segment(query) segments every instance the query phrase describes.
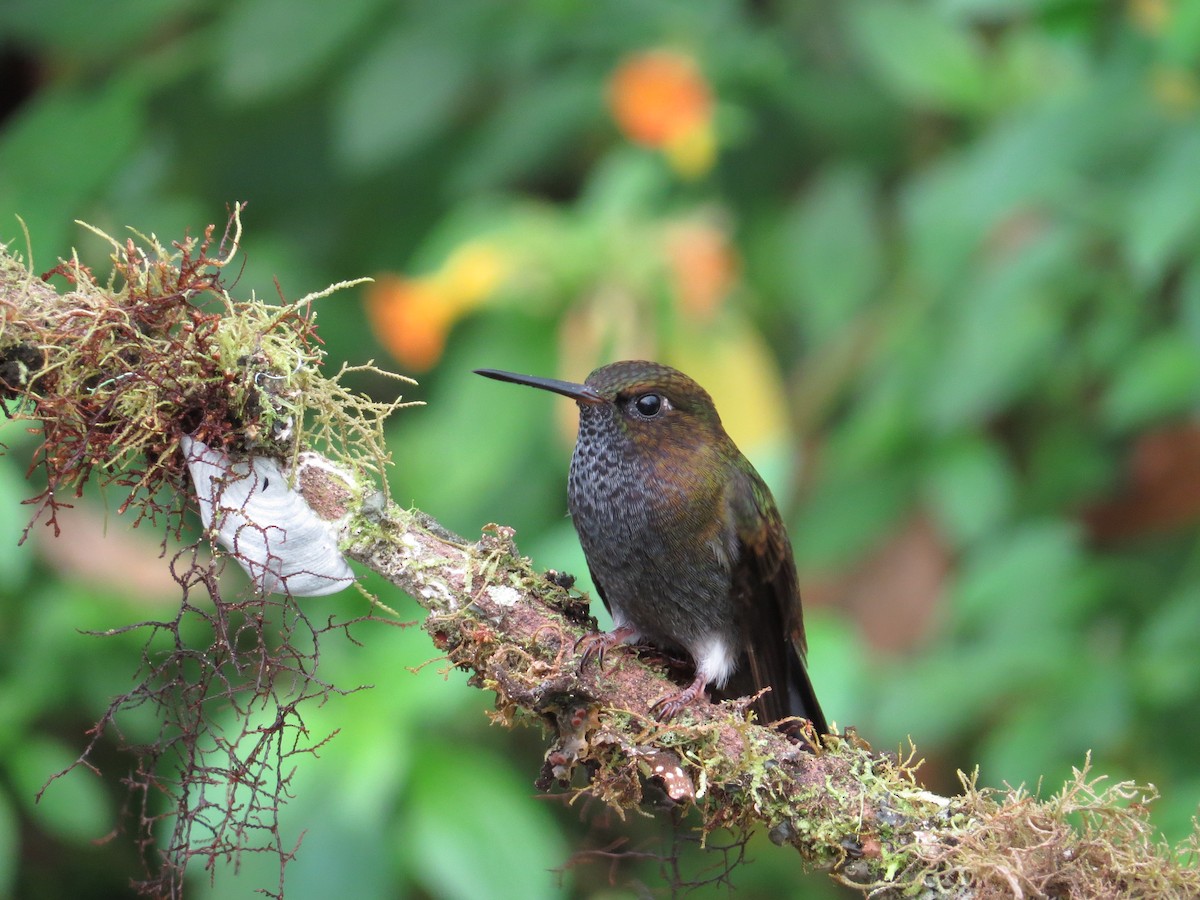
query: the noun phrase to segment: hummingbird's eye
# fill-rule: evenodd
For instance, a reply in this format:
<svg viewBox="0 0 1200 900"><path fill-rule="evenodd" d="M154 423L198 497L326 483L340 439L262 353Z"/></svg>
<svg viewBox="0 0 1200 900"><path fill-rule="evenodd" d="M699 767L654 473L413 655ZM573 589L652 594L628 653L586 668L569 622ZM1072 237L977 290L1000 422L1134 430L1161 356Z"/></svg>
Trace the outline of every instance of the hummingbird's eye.
<svg viewBox="0 0 1200 900"><path fill-rule="evenodd" d="M639 415L645 418L653 418L658 415L663 408L664 404L663 398L659 395L654 393L647 393L638 397L635 401L635 407Z"/></svg>

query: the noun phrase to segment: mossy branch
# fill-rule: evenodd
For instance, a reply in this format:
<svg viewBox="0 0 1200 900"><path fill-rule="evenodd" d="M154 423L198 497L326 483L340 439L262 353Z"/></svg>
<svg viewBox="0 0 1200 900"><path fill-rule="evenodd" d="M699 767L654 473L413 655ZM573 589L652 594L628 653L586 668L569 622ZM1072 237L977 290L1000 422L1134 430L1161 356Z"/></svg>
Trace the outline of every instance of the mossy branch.
<svg viewBox="0 0 1200 900"><path fill-rule="evenodd" d="M338 528L345 554L408 592L428 611L423 624L436 647L494 696L497 720L537 722L553 736L537 781L539 787L591 794L622 813L643 805L648 785L698 810L701 831L762 826L777 843L793 846L808 864L873 897L1200 896L1197 837L1172 850L1156 837L1146 814L1155 789L1126 782L1109 785L1085 763L1058 795L1041 800L1021 790L982 792L968 777L959 796L940 797L920 788L915 761L875 753L851 732L826 738L821 748L808 748L747 719L746 703L698 704L667 725L650 715L651 703L674 689L660 662L629 649L610 653L606 667L581 667L575 642L592 627L585 601L537 571L516 551L511 530L490 524L479 541L460 539L420 512L402 510L380 496L321 484L320 470L298 489ZM179 244L175 255L116 245L120 283L101 286L76 261L57 268L77 289L61 295L32 274L5 248L0 250L0 401L44 422L45 441L41 457L54 486L79 488L94 472L129 487L131 500L151 504L159 486L170 485L194 507L178 445L180 435L201 433L206 441L248 453L294 454L317 447L362 475L379 472L385 460L377 421L397 404L372 404L319 380L310 321L295 304L279 307L230 301L211 274L223 257L208 257L205 245ZM200 310L191 300L202 289L227 300L224 316ZM154 367L169 342L171 369ZM348 423L349 443L335 445L335 432ZM53 514L54 492L41 498ZM281 323L289 341L276 341Z"/></svg>
<svg viewBox="0 0 1200 900"><path fill-rule="evenodd" d="M659 664L648 664L632 651L611 653L603 672L591 665L581 671L574 643L590 628L579 599L532 569L513 544L511 530L491 524L480 541L470 543L447 532L424 514L391 507L350 520L346 552L416 598L429 611L424 626L452 662L473 673L472 684L496 694L496 716L506 722L529 718L547 725L553 737L537 784L587 792L624 811L642 804L646 779L657 780L676 802L695 803L704 833L723 827L764 827L776 843L793 845L808 864L873 897L1187 897L1200 892L1196 838L1174 851L1158 839L1146 816L1155 789L1126 782L1110 784L1085 762L1059 794L1043 801L1020 789L998 792L980 790L964 775L962 795L943 798L919 787L914 753L904 760L875 753L852 734L827 738L820 752L808 752L777 731L747 722L744 704L698 704L667 725L649 713L654 700L675 689Z"/></svg>

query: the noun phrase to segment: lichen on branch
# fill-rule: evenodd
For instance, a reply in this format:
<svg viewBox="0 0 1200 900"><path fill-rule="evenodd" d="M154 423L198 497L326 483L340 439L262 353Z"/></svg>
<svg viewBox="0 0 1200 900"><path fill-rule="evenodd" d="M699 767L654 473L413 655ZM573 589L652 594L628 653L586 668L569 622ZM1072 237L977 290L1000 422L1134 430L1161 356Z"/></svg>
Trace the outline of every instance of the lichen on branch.
<svg viewBox="0 0 1200 900"><path fill-rule="evenodd" d="M343 376L363 369L406 382L411 380L367 366L344 368L331 378L320 371L325 356L317 338L314 302L356 282L346 282L279 306L231 297L221 278L235 260L241 235L240 206L235 206L220 240L210 225L201 238L187 237L166 247L156 237L137 234L122 242L96 231L112 245L112 273L100 278L76 257L62 261L39 280L5 249L0 275L0 400L6 416L41 421L44 435L30 468L44 469L46 487L32 502L56 528L56 510L93 480L127 489L118 512L135 507L138 521L164 513L178 526L187 472L177 446L185 433L210 446L243 453L258 452L294 461L302 448L318 449L352 472L379 476L388 460L380 423L403 402L377 402L345 388ZM61 296L44 280L61 277L71 289ZM163 509L162 495L174 499Z"/></svg>

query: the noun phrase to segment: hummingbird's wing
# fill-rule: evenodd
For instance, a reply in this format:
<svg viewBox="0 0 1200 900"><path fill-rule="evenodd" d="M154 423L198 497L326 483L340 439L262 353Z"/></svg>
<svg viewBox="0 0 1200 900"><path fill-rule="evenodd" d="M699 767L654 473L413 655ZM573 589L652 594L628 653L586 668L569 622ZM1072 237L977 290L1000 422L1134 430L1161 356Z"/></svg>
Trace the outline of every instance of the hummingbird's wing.
<svg viewBox="0 0 1200 900"><path fill-rule="evenodd" d="M611 606L605 595L601 582L593 566L588 562L588 568L596 593L601 600L606 610L611 616L612 612Z"/></svg>
<svg viewBox="0 0 1200 900"><path fill-rule="evenodd" d="M805 667L806 645L798 581L790 542L783 521L766 485L749 466L731 479L727 501L735 526L738 549L732 572L732 588L741 619L744 651L737 670L721 693L726 696L746 696L770 687L755 706L762 725L790 716L809 718L818 733L828 733L828 727Z"/></svg>

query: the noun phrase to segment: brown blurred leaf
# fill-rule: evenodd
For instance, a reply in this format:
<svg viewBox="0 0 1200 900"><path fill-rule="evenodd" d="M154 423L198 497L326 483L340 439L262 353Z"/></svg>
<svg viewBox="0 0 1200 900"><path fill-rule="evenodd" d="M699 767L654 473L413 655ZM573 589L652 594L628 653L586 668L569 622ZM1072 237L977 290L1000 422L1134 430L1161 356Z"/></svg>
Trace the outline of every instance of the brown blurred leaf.
<svg viewBox="0 0 1200 900"><path fill-rule="evenodd" d="M1188 525L1200 519L1200 424L1184 423L1141 434L1134 445L1127 465L1125 485L1118 494L1085 510L1082 515L1092 540L1102 543L1123 540L1149 533L1166 531Z"/></svg>
<svg viewBox="0 0 1200 900"><path fill-rule="evenodd" d="M58 518L62 534L56 539L50 529L37 529L39 552L52 568L71 580L93 584L98 588L122 595L132 602L147 604L177 603L179 588L170 573L169 561L162 556L161 537L152 532L131 529L124 520L106 516L104 511L80 501L74 507L61 507Z"/></svg>
<svg viewBox="0 0 1200 900"><path fill-rule="evenodd" d="M929 629L951 564L948 550L931 519L923 513L915 513L872 554L847 571L835 574L826 579L807 582L801 587L806 606L834 606L853 617L871 647L888 651L904 651L920 643Z"/></svg>

